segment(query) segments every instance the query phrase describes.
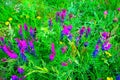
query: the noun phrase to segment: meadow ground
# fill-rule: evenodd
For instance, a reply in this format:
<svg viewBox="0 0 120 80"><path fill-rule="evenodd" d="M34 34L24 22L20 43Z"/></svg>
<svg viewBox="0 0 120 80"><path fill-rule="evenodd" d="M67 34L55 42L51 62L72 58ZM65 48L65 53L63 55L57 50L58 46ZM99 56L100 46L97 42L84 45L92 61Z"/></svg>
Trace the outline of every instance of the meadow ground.
<svg viewBox="0 0 120 80"><path fill-rule="evenodd" d="M0 0L0 80L120 80L120 22L120 0Z"/></svg>

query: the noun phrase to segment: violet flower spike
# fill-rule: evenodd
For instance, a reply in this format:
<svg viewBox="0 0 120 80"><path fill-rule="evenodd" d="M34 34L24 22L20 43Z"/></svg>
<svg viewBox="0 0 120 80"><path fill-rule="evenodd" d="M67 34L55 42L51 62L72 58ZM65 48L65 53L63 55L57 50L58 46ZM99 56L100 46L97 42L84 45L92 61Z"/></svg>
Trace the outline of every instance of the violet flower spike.
<svg viewBox="0 0 120 80"><path fill-rule="evenodd" d="M89 26L86 31L86 36L87 38L90 33L91 29Z"/></svg>
<svg viewBox="0 0 120 80"><path fill-rule="evenodd" d="M120 12L120 8L116 9Z"/></svg>
<svg viewBox="0 0 120 80"><path fill-rule="evenodd" d="M23 74L24 73L24 69L19 67L17 69L18 73Z"/></svg>
<svg viewBox="0 0 120 80"><path fill-rule="evenodd" d="M26 23L24 25L24 30L27 31L28 31L28 27Z"/></svg>
<svg viewBox="0 0 120 80"><path fill-rule="evenodd" d="M94 57L96 57L99 51L95 49L92 55Z"/></svg>
<svg viewBox="0 0 120 80"><path fill-rule="evenodd" d="M55 49L54 43L52 43L51 46L51 52L52 54L56 54Z"/></svg>
<svg viewBox="0 0 120 80"><path fill-rule="evenodd" d="M18 76L14 75L12 75L11 78L11 80L19 80Z"/></svg>
<svg viewBox="0 0 120 80"><path fill-rule="evenodd" d="M51 61L54 60L55 54L51 53L49 57Z"/></svg>
<svg viewBox="0 0 120 80"><path fill-rule="evenodd" d="M105 40L109 38L109 33L107 32L102 32L101 36L102 34L102 39Z"/></svg>
<svg viewBox="0 0 120 80"><path fill-rule="evenodd" d="M10 49L8 46L4 45L2 48L2 49L10 58L15 59L19 56L11 50Z"/></svg>
<svg viewBox="0 0 120 80"><path fill-rule="evenodd" d="M22 28L21 24L20 26L19 33L21 37L23 37Z"/></svg>
<svg viewBox="0 0 120 80"><path fill-rule="evenodd" d="M67 49L67 46L63 46L65 47L61 48L63 54L64 53L65 53Z"/></svg>
<svg viewBox="0 0 120 80"><path fill-rule="evenodd" d="M85 31L85 27L83 25L82 30L81 28L79 32L80 34L81 37Z"/></svg>
<svg viewBox="0 0 120 80"><path fill-rule="evenodd" d="M102 50L109 50L111 47L111 43L110 45L109 41L105 41L107 42L104 42L102 46Z"/></svg>

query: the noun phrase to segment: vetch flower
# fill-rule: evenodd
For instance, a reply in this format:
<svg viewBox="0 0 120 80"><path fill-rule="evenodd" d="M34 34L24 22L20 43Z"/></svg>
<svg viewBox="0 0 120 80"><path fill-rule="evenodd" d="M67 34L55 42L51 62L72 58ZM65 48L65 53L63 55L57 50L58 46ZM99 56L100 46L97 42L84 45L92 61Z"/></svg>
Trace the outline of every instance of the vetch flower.
<svg viewBox="0 0 120 80"><path fill-rule="evenodd" d="M120 11L120 8L116 9L119 11Z"/></svg>
<svg viewBox="0 0 120 80"><path fill-rule="evenodd" d="M64 53L65 53L67 49L67 46L65 46L61 48L63 54Z"/></svg>
<svg viewBox="0 0 120 80"><path fill-rule="evenodd" d="M54 43L52 43L51 46L51 52L52 54L56 54L55 49Z"/></svg>
<svg viewBox="0 0 120 80"><path fill-rule="evenodd" d="M24 69L19 67L17 69L18 73L23 74L24 73Z"/></svg>
<svg viewBox="0 0 120 80"><path fill-rule="evenodd" d="M54 60L55 54L51 53L49 57L51 61Z"/></svg>
<svg viewBox="0 0 120 80"><path fill-rule="evenodd" d="M109 41L105 41L102 46L102 50L109 50L111 47L111 43L110 45Z"/></svg>
<svg viewBox="0 0 120 80"><path fill-rule="evenodd" d="M85 42L84 45L86 48L88 46L88 42Z"/></svg>
<svg viewBox="0 0 120 80"><path fill-rule="evenodd" d="M64 21L66 14L67 11L64 9L63 9L60 14L60 16L61 26L64 22Z"/></svg>
<svg viewBox="0 0 120 80"><path fill-rule="evenodd" d="M15 59L18 57L16 53L15 54L13 50L9 50L11 49L6 45L4 45L3 44L2 49L10 58Z"/></svg>
<svg viewBox="0 0 120 80"><path fill-rule="evenodd" d="M27 31L28 31L28 27L26 23L24 25L24 30Z"/></svg>
<svg viewBox="0 0 120 80"><path fill-rule="evenodd" d="M89 26L86 31L86 36L87 38L90 33L91 29Z"/></svg>
<svg viewBox="0 0 120 80"><path fill-rule="evenodd" d="M85 27L84 26L80 29L79 33L81 37L85 31Z"/></svg>
<svg viewBox="0 0 120 80"><path fill-rule="evenodd" d="M102 32L101 35L103 40L105 40L109 38L110 34L107 32Z"/></svg>
<svg viewBox="0 0 120 80"><path fill-rule="evenodd" d="M95 49L92 56L95 57L96 57L99 51Z"/></svg>
<svg viewBox="0 0 120 80"><path fill-rule="evenodd" d="M116 80L120 80L120 74L116 76Z"/></svg>
<svg viewBox="0 0 120 80"><path fill-rule="evenodd" d="M12 75L11 78L11 80L19 80L18 76L14 75Z"/></svg>
<svg viewBox="0 0 120 80"><path fill-rule="evenodd" d="M66 62L62 62L62 66L68 66L68 63Z"/></svg>
<svg viewBox="0 0 120 80"><path fill-rule="evenodd" d="M21 24L20 26L19 33L21 37L23 37L22 28Z"/></svg>

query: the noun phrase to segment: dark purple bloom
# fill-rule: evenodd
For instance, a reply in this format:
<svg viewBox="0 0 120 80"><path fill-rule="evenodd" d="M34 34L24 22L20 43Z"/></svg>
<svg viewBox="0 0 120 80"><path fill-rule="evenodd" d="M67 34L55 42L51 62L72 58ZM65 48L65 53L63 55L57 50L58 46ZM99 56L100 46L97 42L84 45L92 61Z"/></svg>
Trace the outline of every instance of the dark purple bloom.
<svg viewBox="0 0 120 80"><path fill-rule="evenodd" d="M82 30L81 28L79 32L80 34L81 37L85 31L85 27L83 25Z"/></svg>
<svg viewBox="0 0 120 80"><path fill-rule="evenodd" d="M98 43L95 47L96 50L99 50L99 46Z"/></svg>
<svg viewBox="0 0 120 80"><path fill-rule="evenodd" d="M4 43L4 38L2 37L0 37L0 42Z"/></svg>
<svg viewBox="0 0 120 80"><path fill-rule="evenodd" d="M11 78L11 80L19 80L18 76L14 75L12 75Z"/></svg>
<svg viewBox="0 0 120 80"><path fill-rule="evenodd" d="M19 32L20 36L22 36L23 38L22 28L21 24L20 27Z"/></svg>
<svg viewBox="0 0 120 80"><path fill-rule="evenodd" d="M72 28L72 25L70 25L66 28L69 30L73 29Z"/></svg>
<svg viewBox="0 0 120 80"><path fill-rule="evenodd" d="M28 43L31 49L35 49L34 48L33 40L29 41Z"/></svg>
<svg viewBox="0 0 120 80"><path fill-rule="evenodd" d="M98 38L97 44L98 44L102 43L100 38L99 40Z"/></svg>
<svg viewBox="0 0 120 80"><path fill-rule="evenodd" d="M62 62L62 66L68 66L68 63L66 62Z"/></svg>
<svg viewBox="0 0 120 80"><path fill-rule="evenodd" d="M6 58L2 58L1 60L2 62L6 62L8 60Z"/></svg>
<svg viewBox="0 0 120 80"><path fill-rule="evenodd" d="M73 14L69 14L69 19L73 18Z"/></svg>
<svg viewBox="0 0 120 80"><path fill-rule="evenodd" d="M24 73L24 69L19 67L17 69L18 73L23 74Z"/></svg>
<svg viewBox="0 0 120 80"><path fill-rule="evenodd" d="M50 30L53 24L52 21L51 17L48 22L48 23Z"/></svg>
<svg viewBox="0 0 120 80"><path fill-rule="evenodd" d="M68 39L72 41L72 34L68 34Z"/></svg>
<svg viewBox="0 0 120 80"><path fill-rule="evenodd" d="M86 36L87 38L89 34L91 30L91 29L89 26L86 31Z"/></svg>
<svg viewBox="0 0 120 80"><path fill-rule="evenodd" d="M57 12L56 15L56 20L57 22L60 15L60 12Z"/></svg>
<svg viewBox="0 0 120 80"><path fill-rule="evenodd" d="M94 57L96 57L99 51L98 50L94 50L94 51L92 55Z"/></svg>
<svg viewBox="0 0 120 80"><path fill-rule="evenodd" d="M88 42L85 42L84 45L86 48L88 46Z"/></svg>
<svg viewBox="0 0 120 80"><path fill-rule="evenodd" d="M55 49L54 43L52 43L51 46L51 52L52 54L56 54Z"/></svg>
<svg viewBox="0 0 120 80"><path fill-rule="evenodd" d="M32 38L35 39L36 32L36 28L32 29L34 28L30 27L30 31L29 31Z"/></svg>
<svg viewBox="0 0 120 80"><path fill-rule="evenodd" d="M116 80L120 80L120 74L116 76Z"/></svg>
<svg viewBox="0 0 120 80"><path fill-rule="evenodd" d="M28 27L26 23L24 25L24 30L27 31L28 31Z"/></svg>
<svg viewBox="0 0 120 80"><path fill-rule="evenodd" d="M27 60L27 59L24 53L20 53L20 58L21 56L22 60L26 62Z"/></svg>
<svg viewBox="0 0 120 80"><path fill-rule="evenodd" d="M109 38L109 33L107 32L102 32L101 36L102 34L102 39L106 40L107 39Z"/></svg>
<svg viewBox="0 0 120 80"><path fill-rule="evenodd" d="M9 46L4 45L3 44L2 49L10 58L15 59L18 57L16 53L14 53L14 51L9 49L11 48L7 47Z"/></svg>
<svg viewBox="0 0 120 80"><path fill-rule="evenodd" d="M102 46L102 50L109 50L111 47L111 43L110 45L109 41L105 41Z"/></svg>

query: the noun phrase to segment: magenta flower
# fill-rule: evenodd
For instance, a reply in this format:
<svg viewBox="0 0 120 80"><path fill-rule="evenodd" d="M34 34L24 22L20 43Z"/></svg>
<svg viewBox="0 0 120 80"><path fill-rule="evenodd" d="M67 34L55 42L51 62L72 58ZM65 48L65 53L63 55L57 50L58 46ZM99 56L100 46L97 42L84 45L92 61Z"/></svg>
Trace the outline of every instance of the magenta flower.
<svg viewBox="0 0 120 80"><path fill-rule="evenodd" d="M80 34L81 37L85 31L85 27L83 25L82 30L81 28L79 32Z"/></svg>
<svg viewBox="0 0 120 80"><path fill-rule="evenodd" d="M0 37L0 42L4 43L4 38L2 37Z"/></svg>
<svg viewBox="0 0 120 80"><path fill-rule="evenodd" d="M65 53L67 49L67 46L63 46L65 47L61 48L63 54L64 53Z"/></svg>
<svg viewBox="0 0 120 80"><path fill-rule="evenodd" d="M99 50L99 46L98 43L95 47L96 50Z"/></svg>
<svg viewBox="0 0 120 80"><path fill-rule="evenodd" d="M26 23L24 25L24 30L27 31L28 31L28 27Z"/></svg>
<svg viewBox="0 0 120 80"><path fill-rule="evenodd" d="M102 39L104 39L105 40L109 38L109 33L107 32L102 32Z"/></svg>
<svg viewBox="0 0 120 80"><path fill-rule="evenodd" d="M24 73L24 69L19 67L17 69L18 73L23 74Z"/></svg>
<svg viewBox="0 0 120 80"><path fill-rule="evenodd" d="M11 78L11 80L19 80L18 76L14 75L12 75Z"/></svg>
<svg viewBox="0 0 120 80"><path fill-rule="evenodd" d="M118 11L120 11L120 8L118 8Z"/></svg>
<svg viewBox="0 0 120 80"><path fill-rule="evenodd" d="M56 54L55 49L54 43L52 43L51 46L51 52L52 54Z"/></svg>
<svg viewBox="0 0 120 80"><path fill-rule="evenodd" d="M13 52L13 50L9 50L11 49L7 46L5 44L2 48L2 49L10 58L15 59L18 57L16 53Z"/></svg>
<svg viewBox="0 0 120 80"><path fill-rule="evenodd" d="M104 11L104 15L107 15L108 13L108 11Z"/></svg>
<svg viewBox="0 0 120 80"><path fill-rule="evenodd" d="M110 45L109 41L105 41L102 46L102 50L109 50L111 47L111 43Z"/></svg>
<svg viewBox="0 0 120 80"><path fill-rule="evenodd" d="M65 25L63 25L63 29L62 32L64 35L68 35L69 34L71 29L72 29L72 26L68 26L68 27Z"/></svg>
<svg viewBox="0 0 120 80"><path fill-rule="evenodd" d="M51 53L49 57L51 61L54 60L55 54Z"/></svg>
<svg viewBox="0 0 120 80"><path fill-rule="evenodd" d="M62 66L68 66L68 63L66 62L62 62Z"/></svg>
<svg viewBox="0 0 120 80"><path fill-rule="evenodd" d="M66 28L69 30L73 29L72 28L72 25L70 25Z"/></svg>
<svg viewBox="0 0 120 80"><path fill-rule="evenodd" d="M34 47L33 40L29 41L28 43L31 49L35 48Z"/></svg>
<svg viewBox="0 0 120 80"><path fill-rule="evenodd" d="M62 20L64 20L65 16L66 16L66 12L67 12L64 8L60 14Z"/></svg>

